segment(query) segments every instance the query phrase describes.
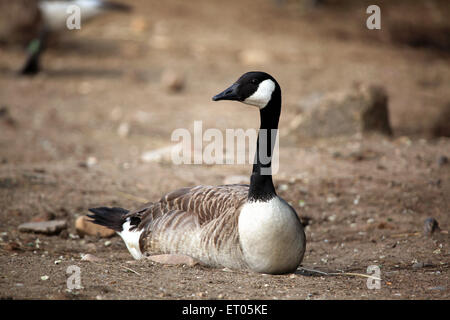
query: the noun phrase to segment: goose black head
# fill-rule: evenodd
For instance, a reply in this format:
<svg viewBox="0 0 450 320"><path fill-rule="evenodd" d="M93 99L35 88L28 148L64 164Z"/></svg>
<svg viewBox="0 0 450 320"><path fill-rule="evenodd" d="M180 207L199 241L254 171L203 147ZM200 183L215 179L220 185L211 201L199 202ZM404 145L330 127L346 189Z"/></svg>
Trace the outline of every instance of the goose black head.
<svg viewBox="0 0 450 320"><path fill-rule="evenodd" d="M274 97L277 96L281 97L280 87L274 78L265 72L247 72L240 77L234 84L222 92L213 97L213 101L226 100L230 100L239 101L251 105L256 106L261 109L265 108Z"/></svg>

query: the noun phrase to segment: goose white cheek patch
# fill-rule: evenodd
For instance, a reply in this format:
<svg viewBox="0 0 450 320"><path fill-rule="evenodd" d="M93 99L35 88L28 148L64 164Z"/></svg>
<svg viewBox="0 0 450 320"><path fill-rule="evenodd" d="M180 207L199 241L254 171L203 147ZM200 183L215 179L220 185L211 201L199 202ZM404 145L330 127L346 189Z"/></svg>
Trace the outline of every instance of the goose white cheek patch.
<svg viewBox="0 0 450 320"><path fill-rule="evenodd" d="M263 81L259 84L258 88L251 96L244 100L244 103L251 105L257 106L261 109L265 107L267 105L271 98L273 92L275 88L275 84L272 80L268 79Z"/></svg>

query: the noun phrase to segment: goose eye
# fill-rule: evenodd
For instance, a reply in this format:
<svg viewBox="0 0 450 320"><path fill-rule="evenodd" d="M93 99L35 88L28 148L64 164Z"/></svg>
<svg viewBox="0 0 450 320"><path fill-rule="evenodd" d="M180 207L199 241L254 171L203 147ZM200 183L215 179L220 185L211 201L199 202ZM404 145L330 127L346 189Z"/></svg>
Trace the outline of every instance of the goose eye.
<svg viewBox="0 0 450 320"><path fill-rule="evenodd" d="M257 84L257 79L253 78L252 80L251 78L251 83L253 84Z"/></svg>

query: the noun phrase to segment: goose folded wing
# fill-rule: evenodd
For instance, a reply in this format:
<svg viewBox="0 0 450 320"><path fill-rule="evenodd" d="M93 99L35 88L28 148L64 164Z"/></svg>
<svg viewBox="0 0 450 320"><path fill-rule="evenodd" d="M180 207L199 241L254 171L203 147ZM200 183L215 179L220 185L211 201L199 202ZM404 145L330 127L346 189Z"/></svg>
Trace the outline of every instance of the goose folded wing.
<svg viewBox="0 0 450 320"><path fill-rule="evenodd" d="M234 214L246 202L248 191L248 185L237 185L207 186L198 186L178 189L166 194L157 202L148 203L137 209L128 213L126 217L134 218L138 218L142 221L137 225L137 229L147 228L160 219L169 215L175 218L180 218L193 221L200 226L219 220L237 220L238 215ZM168 219L165 219L169 223Z"/></svg>

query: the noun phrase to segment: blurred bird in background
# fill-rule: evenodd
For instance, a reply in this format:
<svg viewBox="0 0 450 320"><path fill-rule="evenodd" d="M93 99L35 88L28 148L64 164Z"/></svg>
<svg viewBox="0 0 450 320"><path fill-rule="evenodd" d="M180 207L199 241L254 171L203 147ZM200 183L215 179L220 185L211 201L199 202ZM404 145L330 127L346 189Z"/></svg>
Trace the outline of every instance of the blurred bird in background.
<svg viewBox="0 0 450 320"><path fill-rule="evenodd" d="M69 8L74 5L79 8L81 25L102 14L113 11L126 12L131 11L131 7L126 4L110 1L100 0L0 0L0 43L6 44L15 42L23 43L27 43L27 57L23 66L20 70L20 75L36 75L40 70L40 57L45 49L50 35L56 33L68 30L66 22L70 14Z"/></svg>

